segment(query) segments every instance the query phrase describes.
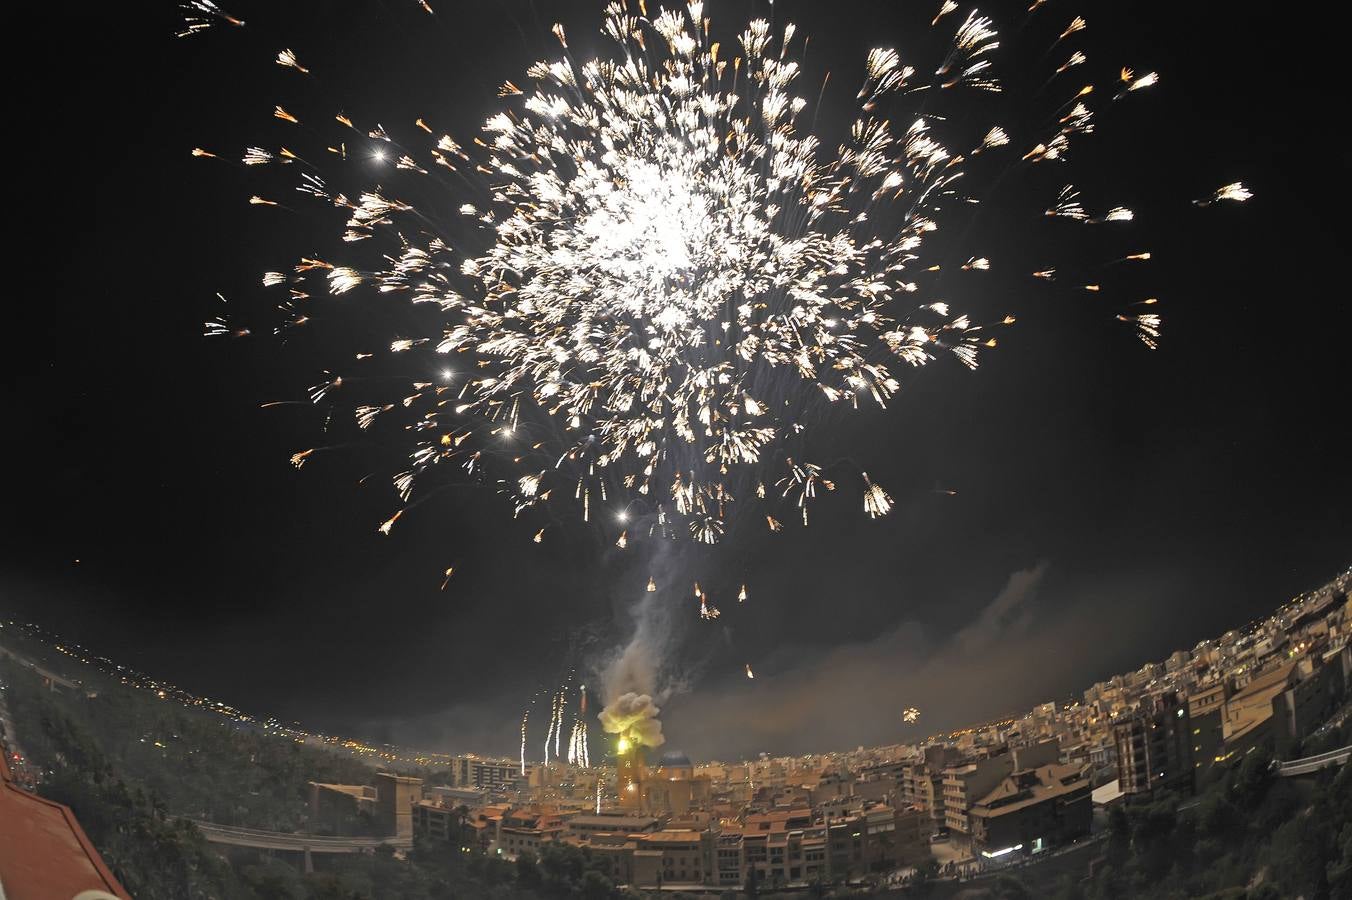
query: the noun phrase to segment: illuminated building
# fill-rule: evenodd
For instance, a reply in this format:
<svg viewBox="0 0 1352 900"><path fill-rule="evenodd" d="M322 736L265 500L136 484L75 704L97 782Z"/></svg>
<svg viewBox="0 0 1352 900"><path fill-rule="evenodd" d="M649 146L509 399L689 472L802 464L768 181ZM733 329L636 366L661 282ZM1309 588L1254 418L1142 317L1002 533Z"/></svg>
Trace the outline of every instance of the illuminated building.
<svg viewBox="0 0 1352 900"><path fill-rule="evenodd" d="M972 831L973 849L986 858L996 858L1011 851L1028 855L1061 845L1089 833L1092 818L1091 783L1080 766L1050 764L1033 768L1019 770L1004 778L996 788L973 804L969 814Z"/></svg>
<svg viewBox="0 0 1352 900"><path fill-rule="evenodd" d="M423 793L426 798L436 801L440 805L454 808L462 806L473 808L482 806L488 802L490 792L486 789L468 787L462 788L440 785L435 786L424 786Z"/></svg>
<svg viewBox="0 0 1352 900"><path fill-rule="evenodd" d="M1181 703L1176 693L1169 692L1146 699L1137 712L1117 720L1113 724L1118 760L1119 785L1128 802L1134 799L1149 798L1164 792L1190 793L1194 786L1192 729L1186 704Z"/></svg>
<svg viewBox="0 0 1352 900"><path fill-rule="evenodd" d="M967 842L970 836L970 827L967 814L972 801L986 795L1006 776L1014 769L1013 757L1007 752L945 768L943 772L943 798L945 822L952 841L959 845Z"/></svg>
<svg viewBox="0 0 1352 900"><path fill-rule="evenodd" d="M374 816L376 812L377 792L375 787L368 785L347 785L310 782L310 804L311 828L316 831L345 835L361 813Z"/></svg>
<svg viewBox="0 0 1352 900"><path fill-rule="evenodd" d="M603 813L601 814L583 814L572 817L567 823L567 833L581 844L590 843L595 835L627 835L654 832L660 821L653 816L636 816Z"/></svg>
<svg viewBox="0 0 1352 900"><path fill-rule="evenodd" d="M425 837L448 842L461 833L462 827L468 825L459 808L426 801L422 801L414 804L413 811L413 825L415 837Z"/></svg>
<svg viewBox="0 0 1352 900"><path fill-rule="evenodd" d="M472 756L461 756L452 758L449 765L451 786L482 788L501 790L513 784L522 777L520 763L514 761L485 759ZM526 776L529 777L532 767L528 766Z"/></svg>
<svg viewBox="0 0 1352 900"><path fill-rule="evenodd" d="M670 752L663 756L656 770L648 772L636 792L640 798L639 809L647 814L682 817L706 804L712 795L712 779L707 776L695 776L692 763L682 752Z"/></svg>
<svg viewBox="0 0 1352 900"><path fill-rule="evenodd" d="M1223 681L1191 694L1188 698L1189 719L1191 724L1191 739L1193 746L1193 771L1200 773L1210 768L1221 754L1224 740L1224 717L1225 705L1231 694L1229 681Z"/></svg>
<svg viewBox="0 0 1352 900"><path fill-rule="evenodd" d="M382 834L404 837L411 837L413 833L413 804L421 798L422 778L401 776L388 772L377 772L376 777L376 815Z"/></svg>
<svg viewBox="0 0 1352 900"><path fill-rule="evenodd" d="M624 737L617 742L617 774L616 787L619 808L627 812L640 812L644 806L641 788L646 776L646 766L641 745L631 745Z"/></svg>
<svg viewBox="0 0 1352 900"><path fill-rule="evenodd" d="M551 807L535 806L509 808L498 821L496 845L497 853L508 858L515 858L526 851L538 855L541 845L558 842L564 834L568 820L574 814Z"/></svg>
<svg viewBox="0 0 1352 900"><path fill-rule="evenodd" d="M713 871L714 847L714 836L712 832L687 829L669 829L641 836L633 853L633 885L640 888L669 887L680 885L701 886Z"/></svg>
<svg viewBox="0 0 1352 900"><path fill-rule="evenodd" d="M900 801L903 806L917 806L926 811L931 819L933 829L937 830L946 827L943 788L943 770L959 762L962 756L956 748L940 745L931 745L923 748L921 760L913 760L903 764L900 785Z"/></svg>

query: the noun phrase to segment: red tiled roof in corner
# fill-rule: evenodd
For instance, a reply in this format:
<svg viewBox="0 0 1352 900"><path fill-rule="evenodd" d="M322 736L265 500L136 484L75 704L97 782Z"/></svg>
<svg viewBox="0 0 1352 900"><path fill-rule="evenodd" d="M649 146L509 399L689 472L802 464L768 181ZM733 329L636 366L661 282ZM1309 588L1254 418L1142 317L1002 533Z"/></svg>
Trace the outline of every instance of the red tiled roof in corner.
<svg viewBox="0 0 1352 900"><path fill-rule="evenodd" d="M102 891L114 897L131 900L130 896L108 869L69 808L24 791L15 785L5 760L0 753L0 894L7 900L69 900L84 891Z"/></svg>

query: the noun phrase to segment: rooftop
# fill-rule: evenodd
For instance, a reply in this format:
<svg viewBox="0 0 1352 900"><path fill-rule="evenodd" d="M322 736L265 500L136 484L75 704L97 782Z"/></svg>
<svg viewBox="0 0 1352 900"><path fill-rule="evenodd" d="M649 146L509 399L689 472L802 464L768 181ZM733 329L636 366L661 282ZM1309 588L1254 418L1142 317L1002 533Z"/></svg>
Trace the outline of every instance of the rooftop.
<svg viewBox="0 0 1352 900"><path fill-rule="evenodd" d="M109 870L68 807L25 792L13 783L10 771L0 753L0 897L23 898L71 898L86 891L102 891L115 897L130 900L130 896Z"/></svg>
<svg viewBox="0 0 1352 900"><path fill-rule="evenodd" d="M1004 815L1042 802L1087 788L1090 784L1082 775L1079 766L1054 764L1018 772L1006 777L997 787L973 806L970 815L987 818Z"/></svg>
<svg viewBox="0 0 1352 900"><path fill-rule="evenodd" d="M600 828L615 831L641 831L652 827L658 821L655 817L595 814L574 816L569 822L573 827L594 828Z"/></svg>

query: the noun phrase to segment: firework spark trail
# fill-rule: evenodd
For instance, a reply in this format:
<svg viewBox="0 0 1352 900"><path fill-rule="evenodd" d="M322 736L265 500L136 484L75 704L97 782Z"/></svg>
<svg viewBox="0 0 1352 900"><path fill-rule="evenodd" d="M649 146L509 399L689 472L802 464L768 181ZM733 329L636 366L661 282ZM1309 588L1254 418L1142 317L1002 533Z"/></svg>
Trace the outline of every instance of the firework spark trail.
<svg viewBox="0 0 1352 900"><path fill-rule="evenodd" d="M241 27L245 25L244 21L227 13L210 0L188 0L179 5L184 19L183 29L175 35L181 38L188 37L201 33L219 22Z"/></svg>
<svg viewBox="0 0 1352 900"><path fill-rule="evenodd" d="M586 686L582 684L579 688L579 705L575 714L570 736L567 760L570 764L586 768L590 766L588 741L587 708Z"/></svg>
<svg viewBox="0 0 1352 900"><path fill-rule="evenodd" d="M526 758L527 730L529 714L529 709L522 716L520 728L520 775L526 776Z"/></svg>
<svg viewBox="0 0 1352 900"><path fill-rule="evenodd" d="M902 388L902 373L950 355L971 369L1012 316L981 324L934 295L943 269L932 246L951 209L980 199L964 180L972 158L1008 152L1009 172L1063 162L1095 125L1093 85L1079 87L1028 135L988 122L967 134L930 106L1004 90L990 59L1001 41L992 19L944 2L931 26L953 33L935 66L882 47L867 54L857 117L836 154L795 124L807 101L795 95L794 26L751 20L737 38L738 52L714 40L699 1L655 13L607 4L601 29L613 53L581 64L571 58L563 28L554 28L564 55L529 67L530 88L503 83L504 106L468 147L417 119L412 143L338 113L339 134L324 145L344 162L363 144L390 179L344 193L309 163L298 167L298 191L348 216L327 259L304 257L289 272L266 272L263 285L288 292L285 329L309 322L325 294L340 311L356 292L405 300L427 325L425 334L391 336L386 347L446 376L414 379L399 396L354 406L355 425L365 431L389 415L408 437L408 464L391 479L404 505L379 527L384 534L448 468L499 486L520 516L547 503L571 504L583 520L618 525L620 549L641 532L711 544L724 538L740 507L759 502L770 531L781 530L785 512L808 523L810 505L838 487L808 443L833 411L885 404ZM1068 183L1045 213L1086 225L1131 222L1134 213L1118 206L1092 213ZM184 4L186 34L217 23L244 24L203 0ZM894 508L888 492L855 469L865 514L877 519ZM257 147L244 151L242 166L291 165L300 155ZM1110 104L1159 80L1122 67ZM1160 315L1122 313L1148 347L1157 346ZM314 403L335 403L346 380L331 373L310 392ZM1248 191L1234 183L1195 204L1248 200ZM988 256L967 253L957 271L981 274L992 267ZM1052 45L1081 40L1087 21L1074 16ZM1053 74L1088 68L1084 52L1071 48ZM562 707L556 702L548 737L559 756ZM294 52L281 49L274 63L308 76ZM243 331L218 318L205 327L213 336ZM300 119L278 103L273 117L289 129ZM719 612L700 594L701 614L713 619ZM249 202L267 208L279 202L256 194ZM888 119L878 109L911 102ZM1056 270L1042 267L1033 274L1050 283Z"/></svg>

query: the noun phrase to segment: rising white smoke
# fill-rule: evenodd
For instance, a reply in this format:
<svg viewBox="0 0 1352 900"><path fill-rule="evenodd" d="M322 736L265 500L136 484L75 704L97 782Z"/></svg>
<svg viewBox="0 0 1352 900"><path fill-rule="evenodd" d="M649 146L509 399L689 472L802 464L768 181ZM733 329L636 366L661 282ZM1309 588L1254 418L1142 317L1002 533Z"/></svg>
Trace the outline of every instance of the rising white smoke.
<svg viewBox="0 0 1352 900"><path fill-rule="evenodd" d="M639 600L627 609L633 623L633 631L627 641L599 665L598 674L604 708L598 716L605 731L625 738L632 743L656 748L664 743L659 704L664 704L669 697L686 689L685 680L672 661L681 657L678 649L687 627L688 617L675 615L680 606L672 600L673 585L684 584L684 567L678 557L662 552L651 557L644 568L644 583L651 574L663 588L653 592L638 588Z"/></svg>

